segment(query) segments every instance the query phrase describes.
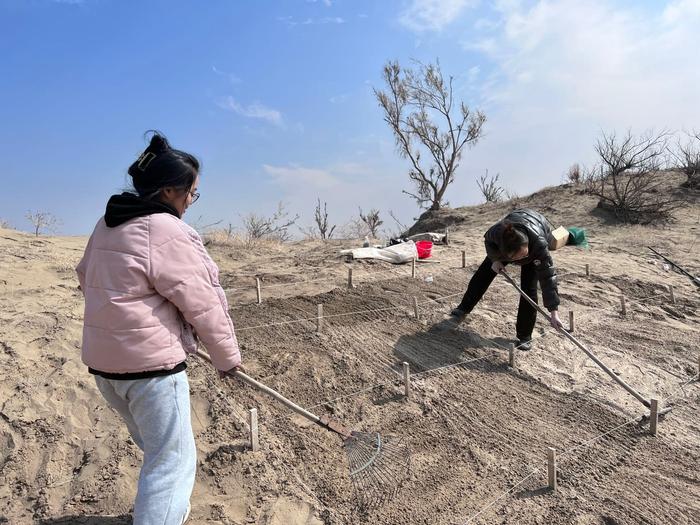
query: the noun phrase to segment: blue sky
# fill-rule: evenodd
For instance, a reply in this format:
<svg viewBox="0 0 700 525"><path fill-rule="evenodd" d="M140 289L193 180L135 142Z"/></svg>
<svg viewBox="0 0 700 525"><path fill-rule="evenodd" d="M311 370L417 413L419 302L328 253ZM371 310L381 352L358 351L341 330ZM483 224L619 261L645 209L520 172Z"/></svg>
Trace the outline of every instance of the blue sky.
<svg viewBox="0 0 700 525"><path fill-rule="evenodd" d="M482 109L488 117L484 139L465 155L447 198L453 206L480 202L475 179L486 171L500 173L503 186L521 195L558 182L572 162L593 163L593 144L601 131L640 132L650 128L700 129L700 32L700 0L648 1L520 1L434 0L378 1L322 0L250 1L0 0L0 175L4 189L0 198L0 217L21 229L30 228L23 215L29 210L49 211L61 220L61 234L88 234L101 214L108 196L126 186L126 168L144 147L143 132L152 127L163 131L175 146L197 155L203 162L200 200L186 215L188 222L240 222L240 217L251 212L270 214L281 200L304 226L311 225L315 198L327 201L331 222L343 225L361 208L380 208L384 217L390 209L407 224L421 211L400 189L410 189L406 164L396 153L393 140L371 90L381 86L381 68L388 59L430 61L439 57L444 73L454 76L457 95L472 107Z"/></svg>

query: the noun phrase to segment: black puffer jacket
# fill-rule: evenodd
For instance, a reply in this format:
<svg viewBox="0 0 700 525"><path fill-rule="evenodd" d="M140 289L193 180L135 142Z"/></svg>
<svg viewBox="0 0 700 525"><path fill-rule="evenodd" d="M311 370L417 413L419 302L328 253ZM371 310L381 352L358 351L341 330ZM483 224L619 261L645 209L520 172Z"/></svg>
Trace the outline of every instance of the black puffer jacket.
<svg viewBox="0 0 700 525"><path fill-rule="evenodd" d="M499 247L504 227L504 220L513 223L515 228L527 234L529 241L528 254L526 258L513 263L517 265L534 264L542 292L544 305L550 311L556 310L560 303L555 266L548 247L551 236L552 226L546 218L539 213L529 209L519 209L511 212L501 221L490 228L485 235L485 245L488 257L493 261L509 262L505 254L501 253Z"/></svg>

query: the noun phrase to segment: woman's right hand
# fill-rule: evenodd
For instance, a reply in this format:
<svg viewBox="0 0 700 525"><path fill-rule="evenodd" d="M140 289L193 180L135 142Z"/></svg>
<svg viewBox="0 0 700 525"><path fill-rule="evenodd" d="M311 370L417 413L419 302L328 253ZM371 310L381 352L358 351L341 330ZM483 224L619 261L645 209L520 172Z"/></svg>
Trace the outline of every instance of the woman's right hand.
<svg viewBox="0 0 700 525"><path fill-rule="evenodd" d="M497 274L499 274L503 269L504 271L505 266L502 262L498 261L494 261L492 264L492 270Z"/></svg>
<svg viewBox="0 0 700 525"><path fill-rule="evenodd" d="M246 371L242 364L225 371L219 371L219 376L221 379L225 379L228 377L232 377L236 371L240 371L245 373Z"/></svg>

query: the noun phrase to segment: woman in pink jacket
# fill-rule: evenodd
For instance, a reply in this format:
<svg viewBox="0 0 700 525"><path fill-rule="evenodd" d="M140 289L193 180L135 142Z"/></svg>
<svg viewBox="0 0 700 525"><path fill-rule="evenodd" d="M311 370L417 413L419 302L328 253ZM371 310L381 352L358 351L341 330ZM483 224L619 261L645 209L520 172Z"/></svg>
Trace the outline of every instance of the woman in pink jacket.
<svg viewBox="0 0 700 525"><path fill-rule="evenodd" d="M185 371L187 354L196 351L198 338L205 345L218 371L231 371L241 367L241 357L226 299L218 280L218 269L207 253L198 234L181 219L187 208L198 199L199 163L192 155L172 148L162 135L154 133L147 148L128 170L135 191L112 196L108 201L105 215L97 223L77 270L85 301L82 358L104 398L122 416L135 443L142 449L144 456L134 507L134 525L181 525L187 518L196 469L196 451L190 418L189 387Z"/></svg>

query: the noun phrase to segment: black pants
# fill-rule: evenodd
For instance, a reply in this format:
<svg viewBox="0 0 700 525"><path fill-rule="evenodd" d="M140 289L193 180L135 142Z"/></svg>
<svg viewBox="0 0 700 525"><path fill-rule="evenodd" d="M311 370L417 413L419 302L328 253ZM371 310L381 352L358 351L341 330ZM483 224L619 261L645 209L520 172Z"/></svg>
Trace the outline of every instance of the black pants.
<svg viewBox="0 0 700 525"><path fill-rule="evenodd" d="M470 280L467 290L458 308L470 313L482 297L493 281L497 274L491 269L492 262L487 256ZM516 335L519 340L527 340L531 339L537 316L537 310L522 297L520 297L516 326ZM530 263L521 267L521 289L537 304L537 277L534 264Z"/></svg>

